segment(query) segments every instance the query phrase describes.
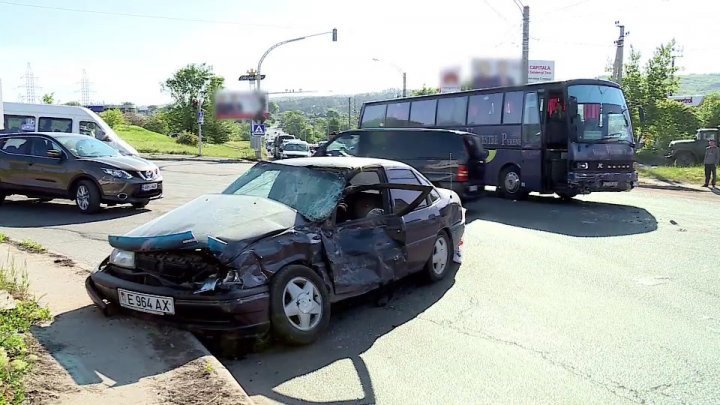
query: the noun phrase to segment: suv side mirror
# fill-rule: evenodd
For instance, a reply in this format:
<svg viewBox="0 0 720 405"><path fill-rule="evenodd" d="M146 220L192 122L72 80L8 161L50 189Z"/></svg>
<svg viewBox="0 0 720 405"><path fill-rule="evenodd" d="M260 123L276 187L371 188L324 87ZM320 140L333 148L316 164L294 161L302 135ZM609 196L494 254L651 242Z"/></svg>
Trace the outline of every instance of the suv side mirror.
<svg viewBox="0 0 720 405"><path fill-rule="evenodd" d="M54 150L48 150L46 155L47 155L48 158L57 159L63 159L64 155L63 155L62 151L56 150L52 149Z"/></svg>

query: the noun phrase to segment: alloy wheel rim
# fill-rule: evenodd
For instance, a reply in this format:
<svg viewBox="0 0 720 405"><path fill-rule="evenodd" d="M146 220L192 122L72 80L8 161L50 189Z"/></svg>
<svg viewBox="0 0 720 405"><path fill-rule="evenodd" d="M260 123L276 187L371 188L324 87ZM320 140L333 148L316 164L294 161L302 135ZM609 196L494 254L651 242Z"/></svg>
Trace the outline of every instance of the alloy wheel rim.
<svg viewBox="0 0 720 405"><path fill-rule="evenodd" d="M446 240L442 237L439 237L436 241L434 246L432 258L432 268L433 272L437 275L442 275L444 272L447 265L448 247Z"/></svg>
<svg viewBox="0 0 720 405"><path fill-rule="evenodd" d="M317 326L322 318L322 298L318 289L313 282L304 277L295 277L286 284L283 294L283 304L286 317L292 326L297 329L303 331L309 331Z"/></svg>
<svg viewBox="0 0 720 405"><path fill-rule="evenodd" d="M89 206L89 191L86 186L82 185L78 187L76 195L76 202L78 206L81 210L86 210Z"/></svg>

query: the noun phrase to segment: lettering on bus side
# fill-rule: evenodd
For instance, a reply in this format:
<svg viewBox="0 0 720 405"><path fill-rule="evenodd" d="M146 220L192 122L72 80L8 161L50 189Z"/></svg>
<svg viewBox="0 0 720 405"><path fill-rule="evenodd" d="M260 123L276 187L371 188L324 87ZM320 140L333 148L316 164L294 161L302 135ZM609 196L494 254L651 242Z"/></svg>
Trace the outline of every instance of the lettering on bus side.
<svg viewBox="0 0 720 405"><path fill-rule="evenodd" d="M518 147L522 146L521 131L520 126L514 126L501 128L495 127L472 127L466 128L466 131L473 133L479 136L483 145L489 147L497 146Z"/></svg>

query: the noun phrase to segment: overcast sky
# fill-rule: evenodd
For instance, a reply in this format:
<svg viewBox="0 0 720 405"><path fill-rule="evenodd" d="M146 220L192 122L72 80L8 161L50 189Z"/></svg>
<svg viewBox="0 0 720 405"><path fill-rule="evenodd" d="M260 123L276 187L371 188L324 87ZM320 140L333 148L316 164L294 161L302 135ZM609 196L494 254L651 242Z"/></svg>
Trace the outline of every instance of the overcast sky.
<svg viewBox="0 0 720 405"><path fill-rule="evenodd" d="M521 14L513 0L433 1L412 1L366 0L354 2L332 0L304 1L141 0L0 0L0 73L4 101L20 101L25 92L22 77L29 62L37 79L38 93L54 92L61 102L80 100L81 70L86 69L95 102L153 104L169 102L169 96L161 91L160 83L184 64L206 62L225 78L227 88L247 88L247 82L237 82L236 77L255 66L262 53L274 42L338 28L340 40L334 44L329 36L307 39L274 50L263 64L264 90L277 91L288 89L313 90L320 94L366 92L401 86L401 76L390 63L407 71L408 87L437 86L441 68L456 65L468 68L471 57L519 57L521 50ZM530 59L555 60L556 79L601 76L615 52L613 42L619 33L613 22L619 19L630 33L625 42L648 56L658 44L676 38L682 50L678 63L686 74L720 72L716 43L720 29L717 21L720 2L684 0L525 0L531 7ZM374 57L391 63L372 62Z"/></svg>

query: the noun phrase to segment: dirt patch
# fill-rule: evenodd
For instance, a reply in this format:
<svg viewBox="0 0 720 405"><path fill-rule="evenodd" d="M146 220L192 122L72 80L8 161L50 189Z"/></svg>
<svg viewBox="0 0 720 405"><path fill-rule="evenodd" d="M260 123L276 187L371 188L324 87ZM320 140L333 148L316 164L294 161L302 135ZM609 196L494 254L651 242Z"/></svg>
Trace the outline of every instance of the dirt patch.
<svg viewBox="0 0 720 405"><path fill-rule="evenodd" d="M236 405L251 404L250 400L234 387L230 387L224 380L217 375L212 363L205 359L201 358L188 363L176 372L159 382L157 387L158 395L157 404L188 405Z"/></svg>
<svg viewBox="0 0 720 405"><path fill-rule="evenodd" d="M25 381L26 391L28 403L33 404L57 404L62 395L74 393L79 391L68 374L54 359L45 348L33 337L29 337L30 341L28 343L31 350L37 357L32 369Z"/></svg>
<svg viewBox="0 0 720 405"><path fill-rule="evenodd" d="M62 267L75 267L76 263L71 259L67 257L53 253L49 255L53 258L53 262L58 265Z"/></svg>

